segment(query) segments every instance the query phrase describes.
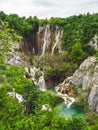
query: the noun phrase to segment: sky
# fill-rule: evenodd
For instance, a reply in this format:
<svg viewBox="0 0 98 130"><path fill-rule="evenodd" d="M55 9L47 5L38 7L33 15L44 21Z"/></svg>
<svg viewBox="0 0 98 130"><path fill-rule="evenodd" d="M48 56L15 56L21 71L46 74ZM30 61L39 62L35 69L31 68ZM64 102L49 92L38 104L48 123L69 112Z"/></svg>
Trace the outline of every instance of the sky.
<svg viewBox="0 0 98 130"><path fill-rule="evenodd" d="M14 13L19 15L20 16L27 16L25 17L33 16L37 16L39 18L44 18L59 17L63 17L63 18L73 15L84 14L85 12L85 14L89 12L90 13L98 13L98 0L0 0L0 11L2 11L7 14L12 14Z"/></svg>

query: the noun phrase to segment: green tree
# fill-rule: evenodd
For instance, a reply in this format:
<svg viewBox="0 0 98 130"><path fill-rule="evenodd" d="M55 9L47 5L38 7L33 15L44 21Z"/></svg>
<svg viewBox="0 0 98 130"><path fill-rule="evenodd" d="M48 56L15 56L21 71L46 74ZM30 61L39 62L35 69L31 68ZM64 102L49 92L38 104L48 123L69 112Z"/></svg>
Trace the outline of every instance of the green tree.
<svg viewBox="0 0 98 130"><path fill-rule="evenodd" d="M8 95L8 90L7 86L2 85L1 87L0 85L0 121L1 121L0 123L1 127L0 129L3 130L2 128L9 130L13 130L11 128L15 129L14 128L15 126L15 122L16 122L21 119L21 118L23 114L23 105L21 104L16 100Z"/></svg>
<svg viewBox="0 0 98 130"><path fill-rule="evenodd" d="M66 123L65 128L65 130L88 130L87 124L86 123L84 119L79 117L73 116L72 120L68 120Z"/></svg>
<svg viewBox="0 0 98 130"><path fill-rule="evenodd" d="M23 96L25 100L24 102L25 110L26 115L27 114L32 114L30 113L35 114L37 112L38 106L38 101L37 103L39 89L37 88L39 87L35 86L35 84L26 83L26 85L25 83L23 90L24 88Z"/></svg>
<svg viewBox="0 0 98 130"><path fill-rule="evenodd" d="M71 56L72 60L78 63L84 60L84 59L86 55L83 51L82 46L80 43L81 42L79 42L75 43L72 47L72 50L70 54L71 54Z"/></svg>
<svg viewBox="0 0 98 130"><path fill-rule="evenodd" d="M6 17L6 14L2 11L0 11L0 19L4 21Z"/></svg>

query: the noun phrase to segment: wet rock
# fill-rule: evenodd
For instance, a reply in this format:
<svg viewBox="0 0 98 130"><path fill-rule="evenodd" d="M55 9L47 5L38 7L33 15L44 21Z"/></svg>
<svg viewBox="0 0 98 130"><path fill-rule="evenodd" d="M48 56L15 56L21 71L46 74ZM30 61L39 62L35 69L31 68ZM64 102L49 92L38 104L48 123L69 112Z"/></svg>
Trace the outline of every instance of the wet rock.
<svg viewBox="0 0 98 130"><path fill-rule="evenodd" d="M59 84L58 87L57 85L58 89L57 91L63 93L64 94L68 94L70 96L74 96L74 95L71 84L69 83L66 84L62 83L63 84Z"/></svg>

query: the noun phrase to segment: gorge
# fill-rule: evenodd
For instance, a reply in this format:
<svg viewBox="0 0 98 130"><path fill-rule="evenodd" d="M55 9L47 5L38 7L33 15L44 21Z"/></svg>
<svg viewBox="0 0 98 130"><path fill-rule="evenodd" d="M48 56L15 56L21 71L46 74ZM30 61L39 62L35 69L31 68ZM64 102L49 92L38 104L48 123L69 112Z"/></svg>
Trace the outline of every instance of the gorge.
<svg viewBox="0 0 98 130"><path fill-rule="evenodd" d="M78 94L80 90L81 91L83 95L84 92L82 92L86 90L86 96L87 95L88 95L88 101L89 107L92 110L96 110L97 113L97 106L98 102L97 99L97 95L96 98L96 103L94 98L97 93L97 91L95 92L96 87L97 87L96 84L97 74L97 70L94 68L97 68L96 62L97 63L96 59L93 57L91 57L84 61L80 66L79 70L76 70L72 77L69 77L66 79L64 81L61 85L58 85L56 84L58 87L56 87L56 92L58 93L57 95L63 98L66 103L69 99L68 107L70 107L73 102L75 102L75 99L68 96L73 96L73 92L72 91L73 87L69 88L69 92L68 92L66 87L63 86L65 85L65 86L69 83L66 84L65 82L71 81L74 87L75 84ZM57 26L56 26L54 30L52 31L49 24L44 26L43 26L38 29L36 41L35 45L32 45L32 48L29 50L31 54L36 56L37 54L39 58L44 56L45 54L50 55L60 54L63 53L62 48L61 50L62 38L62 34L63 32L61 28ZM27 74L34 83L34 84L39 86L40 90L45 91L52 86L54 86L55 85L55 83L50 86L46 86L51 83L46 84L48 83L45 80L45 73L43 69L41 72L40 68L36 68L33 64L33 66L27 61L22 59L23 57L22 52L19 52L15 51L24 48L24 44L23 41L20 45L14 44L13 50L11 55L10 56L6 58L6 63L12 65L21 65L25 67L25 70ZM84 86L81 89L76 87L80 85ZM24 55L26 58L25 52ZM87 94L90 92L90 95ZM34 53L37 52L36 54ZM35 46L36 44L36 48ZM36 49L37 47L37 51ZM17 52L17 56L16 54ZM22 58L21 56L22 54ZM29 46L28 47L29 49ZM24 63L25 62L27 63ZM95 87L92 86L95 86Z"/></svg>

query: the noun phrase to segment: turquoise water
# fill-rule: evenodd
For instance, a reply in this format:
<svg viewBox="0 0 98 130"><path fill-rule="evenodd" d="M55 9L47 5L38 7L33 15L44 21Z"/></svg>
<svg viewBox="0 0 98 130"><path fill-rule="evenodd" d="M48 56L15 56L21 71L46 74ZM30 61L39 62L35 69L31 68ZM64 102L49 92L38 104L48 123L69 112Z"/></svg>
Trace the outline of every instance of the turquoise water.
<svg viewBox="0 0 98 130"><path fill-rule="evenodd" d="M82 117L84 116L84 112L82 108L78 106L73 104L70 108L67 108L67 105L64 103L59 104L56 108L57 114L58 112L59 117L72 118L73 114L74 115Z"/></svg>
<svg viewBox="0 0 98 130"><path fill-rule="evenodd" d="M84 115L84 113L83 108L77 105L73 104L69 107L71 108L68 108L66 104L63 102L59 104L55 107L56 112L57 112L59 117L72 118L73 115L80 116L78 117L83 117ZM55 87L53 86L49 89L48 90L48 91L53 92L55 92Z"/></svg>

